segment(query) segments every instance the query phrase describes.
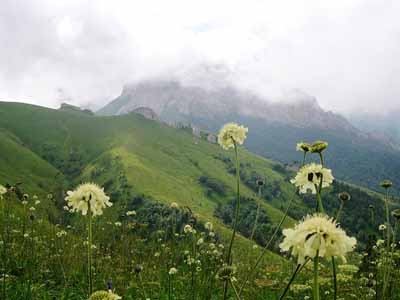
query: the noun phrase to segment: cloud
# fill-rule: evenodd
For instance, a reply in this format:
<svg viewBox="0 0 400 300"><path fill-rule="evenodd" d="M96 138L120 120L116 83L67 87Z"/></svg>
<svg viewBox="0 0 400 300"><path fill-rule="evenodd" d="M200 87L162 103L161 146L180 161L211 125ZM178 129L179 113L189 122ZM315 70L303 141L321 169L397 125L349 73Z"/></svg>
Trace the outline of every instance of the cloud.
<svg viewBox="0 0 400 300"><path fill-rule="evenodd" d="M337 111L366 110L372 111L399 108L400 87L397 83L400 73L399 47L400 43L400 24L397 13L400 9L400 1L350 0L320 1L316 0L248 1L220 0L121 1L35 0L2 0L0 14L0 99L24 101L54 107L66 99L76 104L98 107L118 96L124 84L146 78L171 76L186 80L208 84L227 82L255 92L269 99L281 99L280 95L291 89L299 89L315 96L323 107Z"/></svg>

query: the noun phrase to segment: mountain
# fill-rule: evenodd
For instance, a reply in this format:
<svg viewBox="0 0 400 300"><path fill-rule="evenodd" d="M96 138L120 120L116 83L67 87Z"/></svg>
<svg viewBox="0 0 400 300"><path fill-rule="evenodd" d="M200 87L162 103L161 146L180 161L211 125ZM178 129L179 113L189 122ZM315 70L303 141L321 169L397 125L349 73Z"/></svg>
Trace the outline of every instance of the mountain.
<svg viewBox="0 0 400 300"><path fill-rule="evenodd" d="M224 151L221 147L191 133L184 128L179 129L135 113L119 116L101 117L74 110L56 110L25 104L0 102L0 148L2 152L0 175L0 183L24 182L22 186L30 193L45 197L50 192L57 196L53 202L46 201L50 210L54 211L51 205L61 208L64 204L63 194L81 181L93 181L104 186L115 204L109 213L117 218L126 209L144 202L153 201L167 205L173 202L190 209L200 221L212 221L223 237L227 235L232 219L235 194L235 172L233 151ZM282 216L282 212L289 201L294 199L285 227L314 209L313 197L298 197L289 179L294 176L293 170L271 160L262 158L241 147L240 151L241 171L241 188L243 200L243 209L239 230L245 236L249 236L256 210L255 199L257 178L266 178L266 183L262 193L260 227L255 236L257 241L263 245ZM343 226L359 238L361 242L366 240L365 233L375 232L377 228L368 221L369 205L376 207L376 217L379 222L384 214L380 195L338 181L324 195L327 210L332 214L338 209L337 193L344 191L351 193L353 199L343 214ZM249 245L249 240L241 239L242 245Z"/></svg>
<svg viewBox="0 0 400 300"><path fill-rule="evenodd" d="M265 157L291 164L298 159L298 155L293 150L296 143L301 140L310 141L321 139L327 140L330 144L330 150L327 157L328 165L335 169L338 178L377 190L382 179L389 178L394 182L399 192L400 180L397 175L400 169L400 151L392 142L382 136L360 130L341 115L322 109L315 98L297 90L287 93L282 101L276 102L269 101L249 92L236 89L230 86L204 87L183 84L177 81L163 80L149 80L125 86L120 96L97 112L100 115L120 115L125 114L139 107L145 106L153 110L166 122L192 124L205 130L216 132L225 122L236 121L249 127L248 148L252 151Z"/></svg>
<svg viewBox="0 0 400 300"><path fill-rule="evenodd" d="M361 113L353 113L349 115L349 120L358 128L373 135L386 141L391 144L395 147L400 148L400 110L396 110L385 114Z"/></svg>

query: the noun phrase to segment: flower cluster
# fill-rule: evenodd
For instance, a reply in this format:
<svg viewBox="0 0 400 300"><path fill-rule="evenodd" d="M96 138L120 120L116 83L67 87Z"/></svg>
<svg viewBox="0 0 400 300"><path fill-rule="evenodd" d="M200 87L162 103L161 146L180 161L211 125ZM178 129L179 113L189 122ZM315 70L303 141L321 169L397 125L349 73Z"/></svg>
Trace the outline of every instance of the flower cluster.
<svg viewBox="0 0 400 300"><path fill-rule="evenodd" d="M298 258L298 263L300 264L304 263L306 257L313 258L317 256L326 258L335 257L340 257L345 262L345 255L353 250L356 244L356 239L352 237L347 236L344 230L342 230L334 220L323 214L316 214L306 217L303 221L296 225L294 229L283 229L284 240L280 245L281 251L288 251L292 248L292 255Z"/></svg>
<svg viewBox="0 0 400 300"><path fill-rule="evenodd" d="M243 144L245 139L246 139L246 135L249 129L243 126L242 126L235 123L226 123L221 129L218 135L218 143L226 150L227 150L234 147L234 143L241 144L239 145Z"/></svg>
<svg viewBox="0 0 400 300"><path fill-rule="evenodd" d="M89 300L117 300L122 299L121 297L116 294L115 294L111 291L96 291L90 296Z"/></svg>
<svg viewBox="0 0 400 300"><path fill-rule="evenodd" d="M90 203L90 209L93 216L102 215L104 208L112 206L112 203L108 200L110 199L104 192L103 188L101 188L97 185L93 183L86 183L78 186L76 190L67 192L67 196L65 199L68 205L72 209L70 210L76 212L80 212L84 215L87 215L89 208Z"/></svg>
<svg viewBox="0 0 400 300"><path fill-rule="evenodd" d="M334 178L330 169L325 168L320 164L311 163L304 166L300 169L295 178L291 180L291 183L298 187L300 193L304 194L310 191L315 195L317 191L316 186L319 186L322 179L322 188L328 187L333 182Z"/></svg>

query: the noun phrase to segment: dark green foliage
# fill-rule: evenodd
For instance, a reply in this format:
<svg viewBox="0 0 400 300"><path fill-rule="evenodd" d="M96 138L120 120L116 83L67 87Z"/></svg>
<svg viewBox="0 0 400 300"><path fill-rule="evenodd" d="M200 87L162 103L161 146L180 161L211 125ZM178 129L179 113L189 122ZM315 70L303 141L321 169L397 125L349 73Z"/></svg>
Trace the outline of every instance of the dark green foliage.
<svg viewBox="0 0 400 300"><path fill-rule="evenodd" d="M222 182L217 179L203 175L199 177L198 181L205 189L206 187L206 192L207 196L212 197L214 193L219 196L226 196L226 191L227 187Z"/></svg>

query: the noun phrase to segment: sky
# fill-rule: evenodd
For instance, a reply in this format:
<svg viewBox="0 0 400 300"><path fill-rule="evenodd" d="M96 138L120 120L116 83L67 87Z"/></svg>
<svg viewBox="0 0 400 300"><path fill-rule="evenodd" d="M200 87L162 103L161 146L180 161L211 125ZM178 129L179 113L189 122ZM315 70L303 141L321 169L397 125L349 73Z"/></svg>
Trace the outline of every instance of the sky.
<svg viewBox="0 0 400 300"><path fill-rule="evenodd" d="M396 0L242 0L141 0L92 0L0 0L0 100L25 102L57 108L62 101L96 109L117 97L125 84L154 78L176 79L193 84L209 86L226 84L251 91L271 101L284 101L288 91L298 89L315 97L324 109L342 113L360 112L379 113L400 109L400 1Z"/></svg>

